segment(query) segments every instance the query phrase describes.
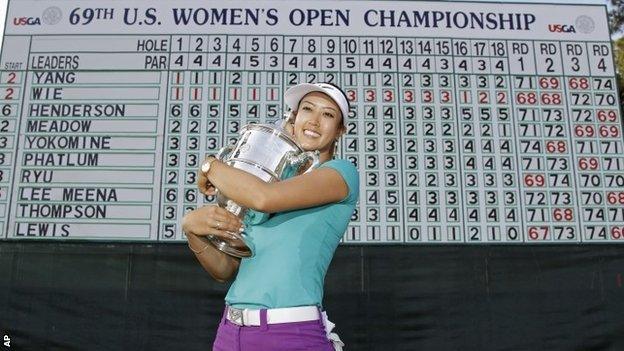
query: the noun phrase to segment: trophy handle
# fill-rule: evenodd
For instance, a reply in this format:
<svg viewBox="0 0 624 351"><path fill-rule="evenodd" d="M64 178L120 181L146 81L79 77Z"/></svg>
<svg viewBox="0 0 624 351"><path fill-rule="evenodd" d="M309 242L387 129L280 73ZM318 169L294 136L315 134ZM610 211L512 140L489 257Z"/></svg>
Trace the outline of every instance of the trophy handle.
<svg viewBox="0 0 624 351"><path fill-rule="evenodd" d="M304 173L304 174L309 172L316 168L316 166L318 166L320 162L319 157L319 152L320 151L317 150L313 151L308 151L304 153L307 157L306 162L309 160L313 162L312 163Z"/></svg>
<svg viewBox="0 0 624 351"><path fill-rule="evenodd" d="M223 147L222 147L216 155L216 158L221 161L225 161L230 155L234 149L234 146L236 146L231 144Z"/></svg>
<svg viewBox="0 0 624 351"><path fill-rule="evenodd" d="M307 169L304 174L309 172L315 168L319 163L319 150L313 151L308 151L295 155L295 153L291 151L287 158L290 165L299 167L309 161L312 161L312 163Z"/></svg>

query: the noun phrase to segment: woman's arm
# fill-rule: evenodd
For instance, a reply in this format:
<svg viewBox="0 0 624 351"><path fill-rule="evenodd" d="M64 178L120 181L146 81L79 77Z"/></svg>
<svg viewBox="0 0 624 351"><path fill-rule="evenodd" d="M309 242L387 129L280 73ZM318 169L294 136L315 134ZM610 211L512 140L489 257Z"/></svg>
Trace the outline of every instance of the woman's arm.
<svg viewBox="0 0 624 351"><path fill-rule="evenodd" d="M220 282L226 282L236 275L240 263L240 259L228 255L216 249L205 237L207 235L213 235L226 238L230 238L234 235L240 236L238 233L242 225L241 221L235 216L228 211L217 206L205 206L187 213L182 220L182 226L188 240L189 247L194 253L197 259L205 270L216 280Z"/></svg>
<svg viewBox="0 0 624 351"><path fill-rule="evenodd" d="M200 170L198 176L198 186L203 193L210 194L214 193L205 187L207 180L228 198L242 206L263 212L271 213L311 207L340 201L348 195L348 187L339 172L331 168L320 168L304 174L280 182L268 183L251 174L227 165L215 159L211 164L208 176Z"/></svg>

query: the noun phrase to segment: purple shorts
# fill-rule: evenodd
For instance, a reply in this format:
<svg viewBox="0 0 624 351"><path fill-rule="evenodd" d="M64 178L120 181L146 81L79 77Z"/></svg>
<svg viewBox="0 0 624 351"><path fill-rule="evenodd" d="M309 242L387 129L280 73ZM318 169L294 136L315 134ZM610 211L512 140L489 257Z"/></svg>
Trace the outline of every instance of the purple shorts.
<svg viewBox="0 0 624 351"><path fill-rule="evenodd" d="M267 324L266 312L261 311L260 316L261 322L261 326L239 326L231 322L226 319L226 310L221 320L213 347L213 351L334 351L332 343L327 338L322 319L315 321L297 322L277 324Z"/></svg>

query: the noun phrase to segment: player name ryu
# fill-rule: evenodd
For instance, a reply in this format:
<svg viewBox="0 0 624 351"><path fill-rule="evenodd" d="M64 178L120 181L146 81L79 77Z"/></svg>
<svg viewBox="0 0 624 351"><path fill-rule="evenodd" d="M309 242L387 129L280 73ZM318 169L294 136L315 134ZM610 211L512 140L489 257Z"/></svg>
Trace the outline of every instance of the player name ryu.
<svg viewBox="0 0 624 351"><path fill-rule="evenodd" d="M107 150L111 149L110 143L111 141L111 136L26 136L25 138L27 150L35 148L40 149L94 149Z"/></svg>

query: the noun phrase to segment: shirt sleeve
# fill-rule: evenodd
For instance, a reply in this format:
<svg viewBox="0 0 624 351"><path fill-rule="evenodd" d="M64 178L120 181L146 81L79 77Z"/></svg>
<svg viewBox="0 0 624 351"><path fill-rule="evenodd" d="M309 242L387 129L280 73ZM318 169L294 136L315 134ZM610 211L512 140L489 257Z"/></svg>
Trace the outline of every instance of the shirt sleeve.
<svg viewBox="0 0 624 351"><path fill-rule="evenodd" d="M346 198L341 201L355 204L357 202L359 195L359 174L355 166L350 162L346 160L339 159L335 159L329 161L322 164L319 168L326 167L331 168L335 170L341 175L348 187L348 194Z"/></svg>

